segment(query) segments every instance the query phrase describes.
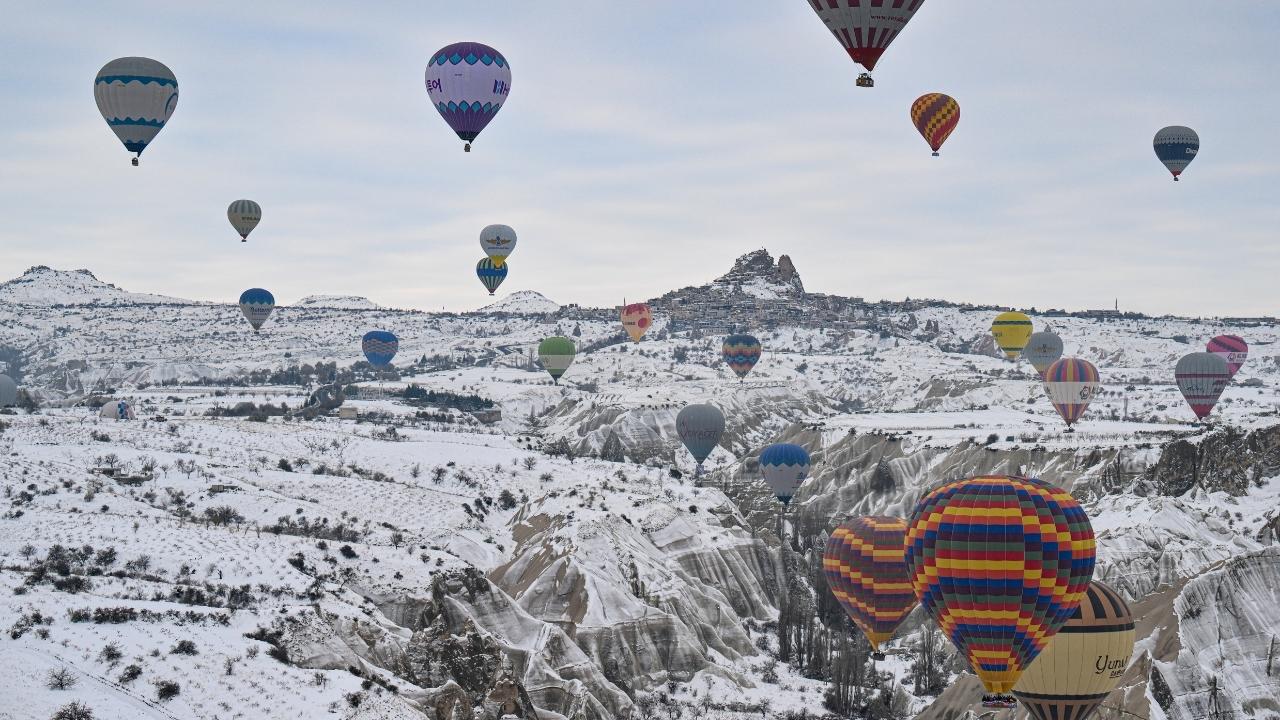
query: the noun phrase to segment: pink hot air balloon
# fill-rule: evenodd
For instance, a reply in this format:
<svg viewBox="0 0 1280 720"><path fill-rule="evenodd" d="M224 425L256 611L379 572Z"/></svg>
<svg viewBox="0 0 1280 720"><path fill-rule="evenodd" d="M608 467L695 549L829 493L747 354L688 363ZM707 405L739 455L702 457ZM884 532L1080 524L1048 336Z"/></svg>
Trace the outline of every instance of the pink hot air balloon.
<svg viewBox="0 0 1280 720"><path fill-rule="evenodd" d="M1208 352L1198 352L1186 355L1179 360L1175 369L1175 378L1176 384L1198 419L1203 419L1212 411L1230 379L1230 375L1226 360L1216 354Z"/></svg>
<svg viewBox="0 0 1280 720"><path fill-rule="evenodd" d="M494 117L506 101L510 90L512 77L509 64L503 55L493 48L477 42L462 42L449 45L434 53L427 66L425 76L426 89L437 110L464 143L464 150L469 152L472 142Z"/></svg>
<svg viewBox="0 0 1280 720"><path fill-rule="evenodd" d="M1223 358L1227 363L1228 371L1232 379L1247 360L1248 352L1248 345L1244 339L1235 335L1220 335L1209 341L1206 346L1207 351Z"/></svg>

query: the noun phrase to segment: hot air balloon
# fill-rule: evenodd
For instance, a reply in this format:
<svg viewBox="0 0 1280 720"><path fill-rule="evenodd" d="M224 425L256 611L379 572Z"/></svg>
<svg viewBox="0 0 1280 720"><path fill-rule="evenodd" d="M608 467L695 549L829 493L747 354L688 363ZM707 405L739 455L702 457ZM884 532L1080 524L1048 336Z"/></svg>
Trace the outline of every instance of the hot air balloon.
<svg viewBox="0 0 1280 720"><path fill-rule="evenodd" d="M930 492L917 503L908 524L905 558L915 595L962 655L966 657L986 689L982 704L989 707L1011 707L1016 703L1009 693L1021 675L1080 604L1092 576L1095 560L1095 539L1088 517L1071 494L1039 479L1007 476L983 476L950 482Z"/></svg>
<svg viewBox="0 0 1280 720"><path fill-rule="evenodd" d="M650 309L645 303L625 304L620 311L621 321L626 332L633 341L637 344L652 324L652 314Z"/></svg>
<svg viewBox="0 0 1280 720"><path fill-rule="evenodd" d="M1048 368L1044 375L1044 382L1047 393L1054 407L1069 427L1079 420L1102 387L1096 367L1090 361L1069 357L1059 359Z"/></svg>
<svg viewBox="0 0 1280 720"><path fill-rule="evenodd" d="M725 428L725 418L720 410L710 404L691 404L682 409L678 414L676 420L676 427L678 435L697 463L697 474L701 475L704 462L717 445Z"/></svg>
<svg viewBox="0 0 1280 720"><path fill-rule="evenodd" d="M427 65L425 75L426 90L437 110L464 143L464 151L470 152L472 142L494 117L508 98L512 79L509 63L497 50L481 43L462 42L449 45L436 52Z"/></svg>
<svg viewBox="0 0 1280 720"><path fill-rule="evenodd" d="M1198 352L1186 355L1179 360L1175 369L1175 378L1176 384L1198 419L1202 419L1212 411L1230 379L1230 371L1226 360L1219 355L1208 352Z"/></svg>
<svg viewBox="0 0 1280 720"><path fill-rule="evenodd" d="M859 87L874 87L874 81L869 73L875 66L883 53L905 26L925 0L897 0L893 3L852 1L843 3L831 0L808 0L809 4L853 60L864 67L868 72L860 74L856 83Z"/></svg>
<svg viewBox="0 0 1280 720"><path fill-rule="evenodd" d="M0 374L0 408L14 406L17 404L17 385L15 381L7 375Z"/></svg>
<svg viewBox="0 0 1280 720"><path fill-rule="evenodd" d="M957 101L950 96L940 93L930 93L915 99L910 111L911 119L919 132L933 150L933 156L939 156L939 150L956 127L960 116L960 109Z"/></svg>
<svg viewBox="0 0 1280 720"><path fill-rule="evenodd" d="M113 60L104 65L95 78L94 91L95 100L102 116L129 152L136 153L131 163L137 167L141 155L172 116L178 99L178 86L176 78L170 69L158 61L141 57L126 57Z"/></svg>
<svg viewBox="0 0 1280 720"><path fill-rule="evenodd" d="M759 458L760 468L766 482L779 500L788 506L795 492L806 479L810 469L810 455L802 446L786 443L778 443L769 446L762 451Z"/></svg>
<svg viewBox="0 0 1280 720"><path fill-rule="evenodd" d="M544 339L538 346L538 356L543 367L551 376L555 385L574 360L576 353L576 347L571 339L561 336L555 336Z"/></svg>
<svg viewBox="0 0 1280 720"><path fill-rule="evenodd" d="M1206 350L1223 358L1227 363L1229 374L1229 379L1233 378L1246 361L1248 354L1248 345L1244 339L1235 335L1221 335L1212 339L1207 343Z"/></svg>
<svg viewBox="0 0 1280 720"><path fill-rule="evenodd" d="M392 360L398 351L398 339L392 332L381 330L374 330L366 333L362 339L362 350L370 364L378 368L386 367Z"/></svg>
<svg viewBox="0 0 1280 720"><path fill-rule="evenodd" d="M251 200L241 199L232 202L229 206L227 212L228 219L233 227L241 237L243 242L247 241L247 237L260 222L262 214L261 205Z"/></svg>
<svg viewBox="0 0 1280 720"><path fill-rule="evenodd" d="M491 296L506 278L509 268L507 264L498 265L491 259L486 257L477 262L476 273L478 277Z"/></svg>
<svg viewBox="0 0 1280 720"><path fill-rule="evenodd" d="M517 242L516 232L510 226L499 224L492 224L485 227L480 234L480 243L483 250L494 263L495 267L503 267L506 259L515 249Z"/></svg>
<svg viewBox="0 0 1280 720"><path fill-rule="evenodd" d="M851 619L866 634L876 660L884 659L879 646L891 639L896 629L917 604L905 561L906 522L899 518L880 516L867 516L849 519L837 527L828 540L823 557L823 568L831 591Z"/></svg>
<svg viewBox="0 0 1280 720"><path fill-rule="evenodd" d="M255 332L259 331L260 327L267 321L275 306L274 296L268 291L260 288L252 288L243 292L239 300L239 307Z"/></svg>
<svg viewBox="0 0 1280 720"><path fill-rule="evenodd" d="M1087 720L1118 684L1128 665L1135 641L1135 624L1128 605L1113 589L1094 579L1087 589L1085 598L1039 656L1024 672L1012 692L1035 720Z"/></svg>
<svg viewBox="0 0 1280 720"><path fill-rule="evenodd" d="M1032 321L1026 314L1019 312L1004 312L997 316L991 325L991 332L997 344L1010 360L1017 359L1028 343L1033 331Z"/></svg>
<svg viewBox="0 0 1280 720"><path fill-rule="evenodd" d="M1051 331L1040 331L1032 334L1029 338L1027 344L1021 354L1025 358L1031 363L1043 379L1048 368L1062 356L1063 350L1063 344L1061 338Z"/></svg>
<svg viewBox="0 0 1280 720"><path fill-rule="evenodd" d="M1181 174L1196 156L1200 145L1199 138L1196 132L1190 128L1183 126L1167 126L1158 131L1154 137L1153 146L1158 159L1170 172L1173 176L1174 181L1178 181Z"/></svg>
<svg viewBox="0 0 1280 720"><path fill-rule="evenodd" d="M753 336L745 334L731 334L724 339L722 347L722 358L732 371L739 377L740 381L750 372L759 360L762 350L761 342Z"/></svg>
<svg viewBox="0 0 1280 720"><path fill-rule="evenodd" d="M131 420L135 419L135 412L132 404L124 400L112 400L103 404L99 412L99 416L103 418L119 420Z"/></svg>

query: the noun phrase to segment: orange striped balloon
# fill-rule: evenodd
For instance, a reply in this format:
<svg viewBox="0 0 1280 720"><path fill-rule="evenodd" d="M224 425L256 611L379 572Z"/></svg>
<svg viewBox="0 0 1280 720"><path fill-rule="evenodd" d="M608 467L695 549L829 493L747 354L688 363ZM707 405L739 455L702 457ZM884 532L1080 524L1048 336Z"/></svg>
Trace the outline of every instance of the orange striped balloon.
<svg viewBox="0 0 1280 720"><path fill-rule="evenodd" d="M823 557L823 565L829 588L850 618L865 634L874 652L878 654L880 645L893 637L895 630L917 604L905 561L906 522L900 518L881 516L854 517L839 525L828 539Z"/></svg>
<svg viewBox="0 0 1280 720"><path fill-rule="evenodd" d="M957 101L950 96L940 93L929 93L918 98L911 106L911 118L916 127L933 151L933 156L938 156L940 148L957 126L960 115L960 109Z"/></svg>

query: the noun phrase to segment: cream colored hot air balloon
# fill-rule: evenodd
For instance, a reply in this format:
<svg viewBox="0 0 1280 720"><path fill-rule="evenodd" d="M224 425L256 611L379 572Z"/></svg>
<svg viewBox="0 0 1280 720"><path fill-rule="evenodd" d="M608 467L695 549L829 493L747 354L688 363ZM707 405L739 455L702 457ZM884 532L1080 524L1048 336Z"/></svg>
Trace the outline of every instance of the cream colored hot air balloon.
<svg viewBox="0 0 1280 720"><path fill-rule="evenodd" d="M241 237L243 242L247 241L247 237L261 220L262 212L260 205L256 201L241 199L232 202L229 206L227 212L228 219L233 227Z"/></svg>

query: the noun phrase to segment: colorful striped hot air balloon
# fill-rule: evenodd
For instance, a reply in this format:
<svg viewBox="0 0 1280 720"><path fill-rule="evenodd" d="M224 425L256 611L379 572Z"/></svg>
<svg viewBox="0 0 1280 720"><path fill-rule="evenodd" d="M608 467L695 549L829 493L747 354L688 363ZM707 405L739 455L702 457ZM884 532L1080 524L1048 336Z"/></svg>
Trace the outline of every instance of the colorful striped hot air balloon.
<svg viewBox="0 0 1280 720"><path fill-rule="evenodd" d="M178 85L175 75L162 63L145 57L125 57L109 61L97 74L94 84L95 101L104 119L129 152L136 153L131 163L137 167L140 156L167 123L176 108L178 97Z"/></svg>
<svg viewBox="0 0 1280 720"><path fill-rule="evenodd" d="M938 156L940 148L957 126L960 115L960 109L957 101L950 96L940 93L929 93L918 98L912 105L910 112L911 118L917 129L933 151L933 156Z"/></svg>
<svg viewBox="0 0 1280 720"><path fill-rule="evenodd" d="M476 273L479 279L488 291L490 296L494 295L496 290L506 278L510 267L505 263L499 266L490 258L486 257L477 262Z"/></svg>
<svg viewBox="0 0 1280 720"><path fill-rule="evenodd" d="M761 355L762 349L761 343L756 337L745 334L733 334L726 337L722 346L722 358L732 371L739 377L740 381L750 372L757 363Z"/></svg>
<svg viewBox="0 0 1280 720"><path fill-rule="evenodd" d="M1153 146L1158 159L1171 173L1174 181L1178 181L1182 173L1198 153L1200 142L1197 133L1190 128L1183 126L1167 126L1158 131L1153 140Z"/></svg>
<svg viewBox="0 0 1280 720"><path fill-rule="evenodd" d="M915 596L958 650L966 657L986 689L984 706L1011 707L1015 703L1009 693L1023 672L1074 613L1091 581L1095 560L1095 538L1088 516L1069 493L1039 479L1007 476L983 476L950 482L930 492L917 503L908 524L905 557Z"/></svg>
<svg viewBox="0 0 1280 720"><path fill-rule="evenodd" d="M366 333L362 339L362 350L370 364L379 368L387 366L392 360L398 351L398 339L392 332L381 330L374 330Z"/></svg>
<svg viewBox="0 0 1280 720"><path fill-rule="evenodd" d="M698 474L701 474L703 463L718 444L725 428L725 419L723 413L717 408L708 404L693 404L685 407L678 413L676 421L677 434L696 461Z"/></svg>
<svg viewBox="0 0 1280 720"><path fill-rule="evenodd" d="M274 297L269 291L261 288L252 288L243 292L239 299L239 307L255 332L259 331L261 326L267 321L275 306Z"/></svg>
<svg viewBox="0 0 1280 720"><path fill-rule="evenodd" d="M778 443L769 446L762 451L759 458L760 469L768 486L774 491L776 497L785 505L789 504L796 491L807 479L810 468L810 455L802 446L788 443Z"/></svg>
<svg viewBox="0 0 1280 720"><path fill-rule="evenodd" d="M1044 384L1048 395L1054 407L1069 427L1080 419L1102 387L1097 369L1093 364L1086 360L1070 357L1058 359L1044 373Z"/></svg>
<svg viewBox="0 0 1280 720"><path fill-rule="evenodd" d="M1207 343L1206 350L1223 358L1227 363L1230 378L1233 378L1246 361L1248 356L1248 345L1244 339L1235 335L1221 335L1212 339Z"/></svg>
<svg viewBox="0 0 1280 720"><path fill-rule="evenodd" d="M477 42L461 42L446 46L434 54L428 63L425 74L426 89L431 100L440 114L464 143L464 151L470 152L472 142L496 115L506 101L510 91L512 79L510 67L504 56L492 47Z"/></svg>
<svg viewBox="0 0 1280 720"><path fill-rule="evenodd" d="M572 363L576 355L576 347L571 339L561 336L554 336L545 339L538 345L538 352L539 360L543 367L553 378L553 383L558 384L558 380L562 377Z"/></svg>
<svg viewBox="0 0 1280 720"><path fill-rule="evenodd" d="M829 588L848 615L867 637L876 659L884 659L879 645L890 640L899 625L917 604L905 560L906 522L899 518L880 516L868 516L849 519L837 527L828 540L823 557L823 566Z"/></svg>
<svg viewBox="0 0 1280 720"><path fill-rule="evenodd" d="M1031 319L1024 313L1012 311L1002 313L996 317L991 326L991 332L995 339L997 344L1009 359L1017 359L1028 343L1033 331L1033 325Z"/></svg>
<svg viewBox="0 0 1280 720"><path fill-rule="evenodd" d="M1035 720L1087 720L1118 684L1128 665L1135 643L1135 623L1127 603L1113 589L1094 579L1089 585L1085 598L1035 661L1028 667L1014 687L1013 693Z"/></svg>
<svg viewBox="0 0 1280 720"><path fill-rule="evenodd" d="M245 199L232 201L227 210L228 220L241 237L243 242L247 241L247 237L260 222L262 215L261 207L257 202Z"/></svg>
<svg viewBox="0 0 1280 720"><path fill-rule="evenodd" d="M621 310L620 317L624 329L633 342L638 343L642 337L652 325L652 314L650 309L646 304L640 303L624 305Z"/></svg>
<svg viewBox="0 0 1280 720"><path fill-rule="evenodd" d="M1175 383L1199 420L1210 414L1219 399L1230 379L1230 371L1226 360L1219 355L1208 352L1199 352L1186 355L1179 360L1175 369Z"/></svg>
<svg viewBox="0 0 1280 720"><path fill-rule="evenodd" d="M1060 337L1051 331L1040 331L1032 334L1029 338L1026 346L1020 355L1029 361L1043 379L1048 368L1062 356L1063 350L1063 343Z"/></svg>
<svg viewBox="0 0 1280 720"><path fill-rule="evenodd" d="M806 0L853 60L871 72L883 53L905 26L925 0L896 0L890 3L829 0ZM874 82L869 72L860 74L856 85L863 87L874 87Z"/></svg>

